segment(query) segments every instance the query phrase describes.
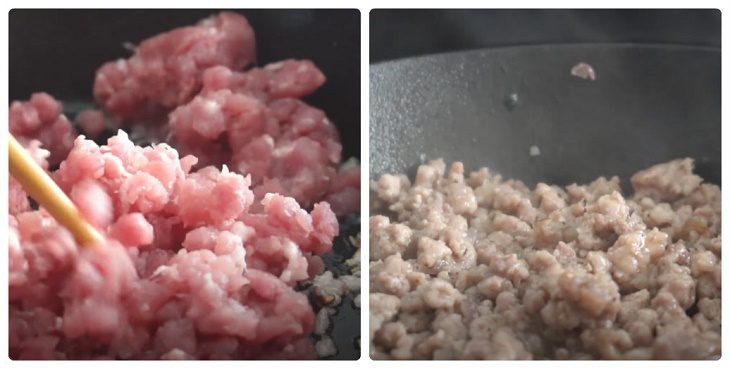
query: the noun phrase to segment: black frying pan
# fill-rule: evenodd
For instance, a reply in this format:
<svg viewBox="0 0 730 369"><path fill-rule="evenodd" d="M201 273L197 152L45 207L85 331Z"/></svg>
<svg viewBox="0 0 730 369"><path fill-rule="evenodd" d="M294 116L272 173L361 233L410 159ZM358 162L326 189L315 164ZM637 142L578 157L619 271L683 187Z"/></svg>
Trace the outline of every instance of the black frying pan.
<svg viewBox="0 0 730 369"><path fill-rule="evenodd" d="M102 10L38 10L14 9L9 14L9 38L10 98L27 100L32 92L46 91L63 101L70 119L82 107L90 106L93 101L92 88L95 71L103 62L129 56L129 52L122 46L126 42L137 43L145 38L170 29L191 24L218 11L201 9L173 10L134 10L130 9ZM326 85L304 100L317 107L323 109L338 127L343 144L343 158L360 157L360 13L356 10L303 10L241 10L256 31L258 59L256 64L261 65L287 58L307 58L313 60L328 78ZM342 303L333 319L331 336L339 350L334 359L355 359L361 356L357 341L360 335L360 311L353 308L349 298ZM343 272L341 262L353 254L355 250L347 238L360 232L359 215L341 218L341 235L336 240L333 253L325 257L326 266L336 274Z"/></svg>
<svg viewBox="0 0 730 369"><path fill-rule="evenodd" d="M625 181L634 172L653 164L679 157L691 157L696 160L697 172L709 182L720 184L721 139L720 48L623 44L587 44L508 47L427 56L374 64L371 68L370 153L371 179L389 172L413 172L424 159L443 157L447 162L463 161L468 170L487 166L509 178L520 179L533 186L540 181L564 185L574 182L586 182L603 175L619 175ZM594 67L598 79L591 81L571 76L571 66L584 61ZM531 156L529 148L539 146L540 156ZM517 104L509 99L511 94L517 94Z"/></svg>

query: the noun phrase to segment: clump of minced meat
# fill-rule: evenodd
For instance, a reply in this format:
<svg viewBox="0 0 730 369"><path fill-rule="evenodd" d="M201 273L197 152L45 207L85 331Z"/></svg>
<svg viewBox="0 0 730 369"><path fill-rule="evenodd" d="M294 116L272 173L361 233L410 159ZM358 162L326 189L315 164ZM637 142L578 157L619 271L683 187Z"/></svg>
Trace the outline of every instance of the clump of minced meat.
<svg viewBox="0 0 730 369"><path fill-rule="evenodd" d="M9 178L9 352L11 359L186 359L315 358L319 349L309 341L316 317L306 295L293 288L313 279L325 270L321 256L329 252L339 228L336 216L359 211L360 164L352 160L341 163L342 147L337 129L324 112L300 100L325 83L325 76L311 61L289 59L252 69L256 54L254 30L243 15L222 11L194 24L155 35L130 48L132 56L104 63L96 72L93 93L100 110L87 108L74 116L75 128L64 114L63 104L47 93L34 93L28 101L15 101L10 104L8 129L53 177L90 222L108 237L102 248L80 248L69 233L42 208L36 208L18 182ZM77 134L77 127L89 138L98 138L112 127L124 128L102 145ZM348 289L354 290L355 277L347 277Z"/></svg>
<svg viewBox="0 0 730 369"><path fill-rule="evenodd" d="M122 130L103 146L79 136L65 161L51 175L78 207L88 221L107 236L105 244L94 247L80 247L67 230L56 222L44 209L32 209L23 190L13 179L10 183L9 266L9 350L11 359L247 359L316 358L316 352L308 337L314 327L315 316L306 295L293 289L300 282L311 280L323 271L321 256L331 250L333 240L339 231L338 221L326 202L316 203L311 211L303 210L293 198L271 193L263 198L260 211L251 209L254 198L249 177L211 166L192 172L196 157L180 155L167 144L137 147ZM45 168L48 153L32 140L29 150Z"/></svg>

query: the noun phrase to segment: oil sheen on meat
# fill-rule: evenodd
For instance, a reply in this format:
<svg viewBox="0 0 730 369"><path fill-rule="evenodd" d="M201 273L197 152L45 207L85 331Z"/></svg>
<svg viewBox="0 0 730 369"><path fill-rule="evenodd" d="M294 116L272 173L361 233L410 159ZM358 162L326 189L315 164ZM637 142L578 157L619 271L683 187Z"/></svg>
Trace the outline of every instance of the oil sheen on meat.
<svg viewBox="0 0 730 369"><path fill-rule="evenodd" d="M634 195L622 195L618 178L599 178L590 184L561 187L540 183L532 190L519 181L506 180L484 168L466 175L460 162L448 167L440 159L420 166L413 181L403 175L385 175L372 183L370 230L370 317L371 357L375 359L715 359L721 356L721 194L719 186L703 182L693 171L693 160L681 159L653 166L630 177Z"/></svg>

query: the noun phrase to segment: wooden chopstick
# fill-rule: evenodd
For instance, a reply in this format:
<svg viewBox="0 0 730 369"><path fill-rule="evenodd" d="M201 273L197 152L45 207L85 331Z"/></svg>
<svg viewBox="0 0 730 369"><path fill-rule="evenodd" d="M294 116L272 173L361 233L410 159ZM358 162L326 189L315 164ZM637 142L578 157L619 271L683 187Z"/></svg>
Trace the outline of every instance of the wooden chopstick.
<svg viewBox="0 0 730 369"><path fill-rule="evenodd" d="M40 165L36 163L26 149L9 133L9 165L10 173L23 187L25 191L54 217L57 221L68 229L74 236L79 244L86 246L97 245L103 243L104 237L99 231L86 221L78 209L69 198L43 169Z"/></svg>

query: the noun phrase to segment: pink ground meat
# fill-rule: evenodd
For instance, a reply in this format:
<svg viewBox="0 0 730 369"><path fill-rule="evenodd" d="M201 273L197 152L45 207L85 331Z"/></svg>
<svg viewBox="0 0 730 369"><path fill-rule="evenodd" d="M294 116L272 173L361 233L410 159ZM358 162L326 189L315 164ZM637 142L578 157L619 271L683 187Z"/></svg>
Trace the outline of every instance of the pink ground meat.
<svg viewBox="0 0 730 369"><path fill-rule="evenodd" d="M75 122L86 136L93 139L98 137L106 128L106 119L102 111L94 109L85 109L80 111L75 118Z"/></svg>
<svg viewBox="0 0 730 369"><path fill-rule="evenodd" d="M274 192L293 197L303 206L308 207L326 195L336 175L336 169L341 159L341 146L336 128L322 111L294 98L277 99L269 103L245 93L234 92L228 89L206 91L195 97L190 103L180 106L170 114L170 125L173 140L182 152L189 152L199 157L202 165L214 165L227 164L236 172L250 174L256 195L260 198L266 193Z"/></svg>
<svg viewBox="0 0 730 369"><path fill-rule="evenodd" d="M254 193L259 201L270 191L294 198L306 209L326 198L336 204L333 208L338 215L359 211L359 187L335 182L348 182L347 178L358 174L351 172L338 181L337 169L340 164L342 147L337 129L324 112L299 100L312 93L325 83L326 78L312 61L289 59L245 70L255 57L254 33L243 16L224 12L200 22L197 26L178 28L143 41L130 59L106 63L97 73L94 90L97 100L110 115L134 123L131 136L171 142L183 154L191 154L199 159L198 167L227 164L234 173L250 174ZM83 122L92 125L96 118L89 115ZM160 124L168 112L167 125ZM151 119L157 123L143 123Z"/></svg>
<svg viewBox="0 0 730 369"><path fill-rule="evenodd" d="M27 143L30 139L35 139L41 142L44 148L50 152L49 165L54 166L64 159L73 145L76 133L71 124L64 114L62 104L47 93L41 92L32 95L29 101L15 101L11 103L9 110L9 131L22 143Z"/></svg>
<svg viewBox="0 0 730 369"><path fill-rule="evenodd" d="M703 182L695 173L692 159L678 159L640 171L631 178L634 195L622 195L618 178L600 178L587 185L572 184L564 188L540 183L532 190L520 181L506 180L484 168L465 175L462 163L454 163L449 169L441 159L420 166L413 181L403 175L385 175L372 183L370 230L370 356L375 359L718 359L721 354L721 192L718 186Z"/></svg>
<svg viewBox="0 0 730 369"><path fill-rule="evenodd" d="M305 295L294 290L295 283L313 278L312 272L321 272L320 255L329 251L338 229L337 219L327 203L316 203L310 213L302 209L294 199L275 194L265 195L258 210L251 208L254 199L249 177L210 167L191 172L196 159L190 156L179 158L177 151L165 144L138 148L121 131L102 146L79 137L67 158L53 175L88 219L108 235L108 243L94 248L79 248L67 230L57 224L45 211L19 207L11 214L9 231L10 355L13 359L60 359L115 358L119 359L246 358L312 358L317 354L307 336L313 331L314 314Z"/></svg>
<svg viewBox="0 0 730 369"><path fill-rule="evenodd" d="M329 203L333 211L337 214L347 214L359 212L360 207L360 185L361 178L359 164L351 167L344 167L339 170L324 200Z"/></svg>
<svg viewBox="0 0 730 369"><path fill-rule="evenodd" d="M244 16L230 12L223 12L200 21L197 25L177 28L145 40L136 48L134 54L128 59L121 59L104 64L97 72L94 88L94 95L102 107L113 116L123 119L158 119L177 106L187 102L200 90L203 71L210 67L221 65L238 70L244 68L255 60L255 43L254 32Z"/></svg>

